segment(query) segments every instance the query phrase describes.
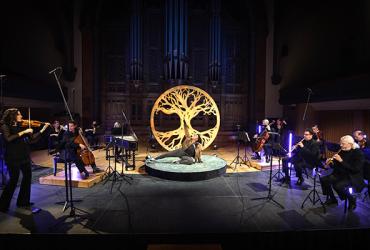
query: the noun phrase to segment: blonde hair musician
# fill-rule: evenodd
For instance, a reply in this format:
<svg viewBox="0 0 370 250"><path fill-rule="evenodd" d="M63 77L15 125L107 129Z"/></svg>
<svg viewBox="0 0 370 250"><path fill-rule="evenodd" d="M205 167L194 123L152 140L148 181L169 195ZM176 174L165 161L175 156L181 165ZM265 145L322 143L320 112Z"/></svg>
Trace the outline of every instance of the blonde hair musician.
<svg viewBox="0 0 370 250"><path fill-rule="evenodd" d="M349 201L348 209L353 211L356 207L356 198L350 194L348 188L351 187L357 192L361 192L364 186L363 173L364 156L360 149L356 148L354 138L350 135L346 135L340 138L340 144L341 150L336 154L332 158L332 163L333 173L320 179L324 196L328 194L329 198L326 202L326 205L338 204L337 200L333 192L333 188L337 193L342 201L347 198Z"/></svg>

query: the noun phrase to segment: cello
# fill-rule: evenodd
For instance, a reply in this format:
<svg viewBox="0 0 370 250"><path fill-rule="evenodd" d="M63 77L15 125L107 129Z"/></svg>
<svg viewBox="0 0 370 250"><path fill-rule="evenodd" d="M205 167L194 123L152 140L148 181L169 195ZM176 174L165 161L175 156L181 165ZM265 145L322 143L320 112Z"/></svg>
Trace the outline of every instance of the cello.
<svg viewBox="0 0 370 250"><path fill-rule="evenodd" d="M79 144L81 144L85 146L85 149L78 148L77 151L77 155L80 156L81 159L85 166L86 165L91 165L95 163L95 158L89 145L86 139L82 133L82 129L80 128L79 127L78 136L74 139L74 143Z"/></svg>
<svg viewBox="0 0 370 250"><path fill-rule="evenodd" d="M261 135L257 137L255 143L254 143L252 148L253 150L253 152L260 152L262 149L265 143L266 143L270 136L269 131L267 129L267 125ZM275 120L268 124L268 126L269 126L275 123Z"/></svg>

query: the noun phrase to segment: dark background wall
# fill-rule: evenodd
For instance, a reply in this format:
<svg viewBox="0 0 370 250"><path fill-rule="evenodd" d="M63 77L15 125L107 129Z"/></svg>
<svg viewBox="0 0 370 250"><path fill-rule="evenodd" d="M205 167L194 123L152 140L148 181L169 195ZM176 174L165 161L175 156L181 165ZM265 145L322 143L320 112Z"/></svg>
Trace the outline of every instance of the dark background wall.
<svg viewBox="0 0 370 250"><path fill-rule="evenodd" d="M188 0L188 35L189 77L182 82L201 87L211 94L220 107L222 119L222 131L232 131L239 122L249 129L265 116L265 97L266 47L266 38L270 31L267 26L267 6L274 2L274 72L282 79L273 83L280 85L280 104L288 105L306 102L307 86L314 91L311 102L334 100L369 98L370 30L370 3L364 0L342 3L335 1L295 1L291 0L273 1L220 1L222 58L220 79L214 87L209 80L210 20L213 0L197 1ZM65 110L54 78L46 72L57 66L63 66L62 78L67 99L71 100L71 88L82 85L82 97L75 101L81 106L80 112L85 125L98 118L108 129L120 116L120 110L124 109L135 126L145 128L148 124L148 117L153 103L164 90L179 83L165 80L163 68L164 54L164 0L144 0L142 6L143 78L137 87L130 79L130 30L132 10L132 1L54 1L45 2L9 1L4 4L0 22L1 35L0 44L0 73L7 75L3 84L3 96L17 98L13 105L32 106L40 111L38 115L48 118ZM76 43L81 46L81 65L76 65ZM286 115L298 115L298 110L286 105L285 111ZM82 74L82 80L76 80L76 73ZM76 32L82 37L79 41Z"/></svg>
<svg viewBox="0 0 370 250"><path fill-rule="evenodd" d="M299 93L293 93L300 89L304 91L304 87L309 87L317 91L312 101L335 100L370 97L369 93L363 93L369 82L370 54L370 23L369 17L370 7L369 2L363 0L351 2L325 1L295 1L285 0L276 2L276 40L279 68L282 79L281 84L283 89L281 99L282 104L300 102L305 98ZM346 91L339 90L346 89Z"/></svg>

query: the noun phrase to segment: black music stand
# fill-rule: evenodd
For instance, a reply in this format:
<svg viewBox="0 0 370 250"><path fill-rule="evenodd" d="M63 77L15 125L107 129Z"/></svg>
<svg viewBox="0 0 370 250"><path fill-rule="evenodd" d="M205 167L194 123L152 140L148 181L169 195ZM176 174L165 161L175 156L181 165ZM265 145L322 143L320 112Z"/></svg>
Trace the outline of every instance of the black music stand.
<svg viewBox="0 0 370 250"><path fill-rule="evenodd" d="M274 202L275 204L283 209L284 209L284 206L282 205L274 199L274 195L277 193L273 194L271 194L272 188L272 164L274 155L272 154L268 157L270 157L270 167L269 180L268 184L269 184L268 192L267 196L263 197L261 197L250 199L253 200L265 200Z"/></svg>
<svg viewBox="0 0 370 250"><path fill-rule="evenodd" d="M110 140L108 144L107 144L105 148L106 152L106 160L108 160L108 166L105 171L105 175L104 173L103 178L104 179L111 174L114 170L111 165L111 160L112 156L110 154L110 148L113 148L113 157L115 157L114 153L114 141L112 136L109 136Z"/></svg>
<svg viewBox="0 0 370 250"><path fill-rule="evenodd" d="M55 204L59 204L63 205L64 203L63 210L61 211L65 212L70 207L70 211L68 215L63 217L55 224L50 228L51 230L59 225L69 218L73 218L76 223L76 218L80 218L80 220L84 220L89 218L88 217L80 214L76 214L76 210L77 211L86 215L89 215L89 213L79 208L75 207L74 202L79 202L83 201L81 199L77 200L73 200L73 194L72 190L73 186L72 181L71 167L73 162L70 158L69 155L68 150L64 150L64 151L65 152L60 155L64 155L64 160L65 182L65 186L66 192L65 201L63 202L58 202ZM84 225L80 222L79 222L83 227L87 227L88 226Z"/></svg>
<svg viewBox="0 0 370 250"><path fill-rule="evenodd" d="M279 133L275 132L269 132L269 134L273 136L274 141L272 143L272 155L276 157L278 157L278 171L272 176L272 180L274 178L276 178L276 180L280 180L280 176L283 177L285 176L281 170L281 162L283 151L285 155L286 153L287 155L288 151L284 149L281 145L281 137ZM273 159L271 157L271 163Z"/></svg>
<svg viewBox="0 0 370 250"><path fill-rule="evenodd" d="M72 181L71 166L73 162L70 158L69 155L70 155L67 151L69 150L65 149L64 149L62 153L60 155L64 163L65 183L65 189L66 193L65 197L65 201L55 203L58 204L63 205L63 207L62 211L64 212L69 208L71 208L70 215L70 216L74 216L75 214L75 210L79 210L80 209L74 207L74 202L79 202L83 201L81 199L77 200L73 200L73 196L72 187L73 189Z"/></svg>
<svg viewBox="0 0 370 250"><path fill-rule="evenodd" d="M105 174L106 175L104 185L109 181L112 181L110 192L111 194L114 185L117 181L121 181L124 180L130 184L132 184L125 178L132 180L132 177L128 176L123 173L123 170L121 171L122 173L119 173L117 170L117 161L115 153L116 153L116 141L114 140L111 142L113 143L113 147L114 163L114 168L110 167L110 153L108 157L109 159L109 166ZM123 167L123 159L121 159L122 161L122 169Z"/></svg>
<svg viewBox="0 0 370 250"><path fill-rule="evenodd" d="M310 200L313 206L314 205L318 202L322 205L324 213L326 213L326 209L325 205L321 199L317 190L316 189L316 179L319 174L318 173L318 166L316 166L313 171L315 171L314 180L314 184L312 189L308 195L306 197L303 202L301 206L302 210L304 207L304 205L307 200ZM312 199L311 197L312 195Z"/></svg>
<svg viewBox="0 0 370 250"><path fill-rule="evenodd" d="M236 125L237 129L237 155L233 160L230 165L235 164L233 171L235 171L238 164L239 164L240 167L243 163L244 164L246 165L245 161L240 155L240 146L241 142L240 125L238 124Z"/></svg>

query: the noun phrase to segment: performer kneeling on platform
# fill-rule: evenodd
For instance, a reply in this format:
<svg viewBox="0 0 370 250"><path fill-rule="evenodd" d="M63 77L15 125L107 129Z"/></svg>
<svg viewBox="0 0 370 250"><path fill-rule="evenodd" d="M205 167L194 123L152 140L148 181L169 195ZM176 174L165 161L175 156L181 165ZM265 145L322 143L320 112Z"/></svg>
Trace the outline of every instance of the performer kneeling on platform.
<svg viewBox="0 0 370 250"><path fill-rule="evenodd" d="M195 135L191 136L188 131L188 127L185 123L184 127L185 133L185 139L182 144L182 148L172 151L166 153L161 155L154 158L150 156L148 156L149 161L150 160L155 160L162 159L168 157L180 157L180 160L175 162L176 163L190 165L197 162L202 163L201 158L201 154L202 148L201 139L199 135Z"/></svg>
<svg viewBox="0 0 370 250"><path fill-rule="evenodd" d="M302 174L304 167L309 167L313 168L315 165L319 164L320 153L319 144L313 140L313 132L311 128L307 128L304 132L304 139L299 142L295 144L292 151L295 154L290 158L285 156L282 161L283 169L284 175L285 173L285 177L282 182L290 186L290 180L288 164L290 162L293 164L296 172L296 176L298 177L297 185L302 185L304 179Z"/></svg>
<svg viewBox="0 0 370 250"><path fill-rule="evenodd" d="M49 123L45 123L42 129L38 133L34 133L32 128L23 129L20 125L22 122L22 116L19 110L15 108L11 108L5 111L1 122L2 126L1 127L5 143L5 162L8 168L10 179L5 188L0 198L0 211L5 212L9 209L10 203L17 185L20 171L22 171L23 176L17 201L17 207L29 207L33 205L30 201L31 185L32 171L29 144L37 142L43 133L50 124Z"/></svg>
<svg viewBox="0 0 370 250"><path fill-rule="evenodd" d="M86 149L86 146L82 144L79 144L75 142L76 137L79 136L79 131L78 133L77 125L75 121L69 121L68 124L68 131L64 133L63 138L61 142L58 147L61 150L65 150L67 159L63 159L65 160L69 160L75 163L77 168L78 168L79 172L85 174L81 177L86 180L89 176L89 174L85 167L83 162L81 158L77 153L77 149L79 148L82 150ZM101 172L101 170L97 167L95 163L94 162L91 166L93 170L93 173ZM63 157L63 153L60 153L61 157Z"/></svg>
<svg viewBox="0 0 370 250"><path fill-rule="evenodd" d="M338 204L337 200L333 192L333 188L338 193L340 200L349 199L349 204L348 209L353 211L356 207L356 198L350 194L349 187L351 187L357 192L361 192L365 184L364 183L362 168L364 163L364 156L360 149L356 148L354 140L349 134L340 138L340 144L341 150L325 163L325 168L329 168L331 162L333 171L330 175L320 178L323 194L329 196L329 199L324 203L327 205Z"/></svg>

